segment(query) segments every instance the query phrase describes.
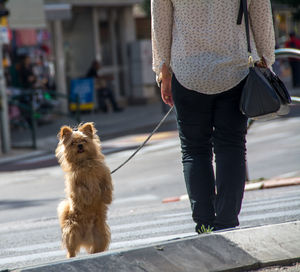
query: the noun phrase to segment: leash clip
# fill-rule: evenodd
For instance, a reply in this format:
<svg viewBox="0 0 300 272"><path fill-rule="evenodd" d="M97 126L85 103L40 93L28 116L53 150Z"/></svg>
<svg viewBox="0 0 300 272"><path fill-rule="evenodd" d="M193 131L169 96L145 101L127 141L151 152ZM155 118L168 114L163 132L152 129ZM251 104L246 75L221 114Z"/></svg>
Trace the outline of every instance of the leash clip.
<svg viewBox="0 0 300 272"><path fill-rule="evenodd" d="M253 58L251 55L249 55L248 60L248 64L249 66L254 67L255 66Z"/></svg>

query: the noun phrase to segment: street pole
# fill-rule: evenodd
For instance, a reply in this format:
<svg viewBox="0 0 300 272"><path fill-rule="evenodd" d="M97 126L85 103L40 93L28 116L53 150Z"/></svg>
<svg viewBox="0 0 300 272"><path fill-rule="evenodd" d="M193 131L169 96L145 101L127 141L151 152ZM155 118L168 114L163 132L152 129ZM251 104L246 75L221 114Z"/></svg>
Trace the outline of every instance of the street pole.
<svg viewBox="0 0 300 272"><path fill-rule="evenodd" d="M68 94L66 81L65 62L65 57L63 43L63 35L62 24L61 20L55 20L53 24L54 34L55 57L56 67L56 83L58 92L66 96L62 97L60 103L61 101L61 111L64 113L68 113L68 98Z"/></svg>
<svg viewBox="0 0 300 272"><path fill-rule="evenodd" d="M6 153L10 152L11 149L10 136L9 118L8 113L8 104L6 90L5 78L4 74L3 65L3 59L2 52L3 44L1 34L0 37L0 98L1 102L0 109L1 120L0 118L1 125L2 153Z"/></svg>

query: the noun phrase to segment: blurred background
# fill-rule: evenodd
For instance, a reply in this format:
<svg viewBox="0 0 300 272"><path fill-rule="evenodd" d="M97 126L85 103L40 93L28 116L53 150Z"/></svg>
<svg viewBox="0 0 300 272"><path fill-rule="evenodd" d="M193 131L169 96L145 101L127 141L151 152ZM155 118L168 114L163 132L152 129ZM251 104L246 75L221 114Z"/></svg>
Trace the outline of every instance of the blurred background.
<svg viewBox="0 0 300 272"><path fill-rule="evenodd" d="M159 101L159 93L151 67L151 33L150 0L0 0L0 46L2 65L0 69L1 113L1 154L9 153L11 149L11 134L25 129L36 130L43 124L52 122L63 115L75 115L81 112L107 112L111 109L117 112L131 105L150 103ZM289 47L300 49L300 0L272 0L277 48ZM300 64L298 60L286 59L276 61L274 68L290 89L300 88ZM109 106L102 102L106 99L110 100Z"/></svg>
<svg viewBox="0 0 300 272"><path fill-rule="evenodd" d="M57 205L64 196L64 175L56 160L57 133L62 125L74 126L83 121L94 122L102 142L102 150L112 171L132 155L169 109L162 103L152 68L150 0L0 0L0 208L0 271L11 271L23 267L63 261L65 257L60 241L61 234L56 213ZM114 187L114 200L109 210L108 220L112 231L111 250L122 250L194 235L194 227L182 172L180 145L174 112L172 112L141 152L113 175ZM266 122L254 122L248 131L247 142L247 174L248 178L240 220L242 228L246 228L251 232L253 227L300 221L300 125L300 103L292 103L289 115ZM300 0L271 0L273 11L277 48L300 48ZM278 54L273 68L284 82L292 96L300 102L300 62L295 57L300 51L294 50L276 50L298 52L294 55ZM284 226L281 237L285 237L284 232L294 232ZM269 252L273 253L275 247L270 247ZM208 256L206 250L203 256Z"/></svg>

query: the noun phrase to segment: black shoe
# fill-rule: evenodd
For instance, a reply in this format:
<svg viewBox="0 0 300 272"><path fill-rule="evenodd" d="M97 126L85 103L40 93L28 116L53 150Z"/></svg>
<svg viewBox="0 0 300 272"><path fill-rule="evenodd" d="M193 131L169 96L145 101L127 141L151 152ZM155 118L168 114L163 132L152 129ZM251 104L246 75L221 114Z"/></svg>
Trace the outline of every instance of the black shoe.
<svg viewBox="0 0 300 272"><path fill-rule="evenodd" d="M118 108L120 107L116 108L115 107L114 112L122 112L123 110L123 108Z"/></svg>
<svg viewBox="0 0 300 272"><path fill-rule="evenodd" d="M108 108L106 107L101 107L101 111L104 113L108 113Z"/></svg>
<svg viewBox="0 0 300 272"><path fill-rule="evenodd" d="M214 231L227 230L231 230L237 227L234 226L226 226L228 227L222 226L215 226Z"/></svg>

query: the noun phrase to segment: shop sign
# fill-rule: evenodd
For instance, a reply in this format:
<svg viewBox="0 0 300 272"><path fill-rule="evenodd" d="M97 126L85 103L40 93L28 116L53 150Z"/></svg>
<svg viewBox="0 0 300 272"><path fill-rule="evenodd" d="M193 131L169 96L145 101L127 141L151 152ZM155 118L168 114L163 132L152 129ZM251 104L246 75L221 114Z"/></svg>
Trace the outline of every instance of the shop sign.
<svg viewBox="0 0 300 272"><path fill-rule="evenodd" d="M1 43L8 44L9 44L9 31L7 27L4 27L0 26L0 35Z"/></svg>
<svg viewBox="0 0 300 272"><path fill-rule="evenodd" d="M8 21L10 29L41 29L46 27L45 13L44 8L44 0L9 0L6 5L11 14L8 17Z"/></svg>
<svg viewBox="0 0 300 272"><path fill-rule="evenodd" d="M0 19L0 26L5 27L9 26L8 25L8 21L6 16L2 17Z"/></svg>
<svg viewBox="0 0 300 272"><path fill-rule="evenodd" d="M75 79L71 80L70 97L70 110L74 112L77 108L77 100L78 98L80 103L79 106L80 110L92 110L94 107L94 79L92 78L87 78L83 79Z"/></svg>
<svg viewBox="0 0 300 272"><path fill-rule="evenodd" d="M47 20L70 20L72 17L72 8L70 4L46 4L44 7Z"/></svg>

